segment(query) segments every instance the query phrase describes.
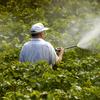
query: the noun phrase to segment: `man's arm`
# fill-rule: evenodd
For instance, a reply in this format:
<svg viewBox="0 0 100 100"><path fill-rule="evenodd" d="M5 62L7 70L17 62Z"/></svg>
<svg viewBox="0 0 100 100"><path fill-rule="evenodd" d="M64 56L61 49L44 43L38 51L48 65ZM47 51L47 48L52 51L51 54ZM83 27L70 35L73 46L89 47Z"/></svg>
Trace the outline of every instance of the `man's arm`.
<svg viewBox="0 0 100 100"><path fill-rule="evenodd" d="M59 52L55 50L53 46L49 43L48 44L50 57L49 60L50 60L49 63L53 65L54 65L61 62L63 56L64 50L63 48L59 48Z"/></svg>

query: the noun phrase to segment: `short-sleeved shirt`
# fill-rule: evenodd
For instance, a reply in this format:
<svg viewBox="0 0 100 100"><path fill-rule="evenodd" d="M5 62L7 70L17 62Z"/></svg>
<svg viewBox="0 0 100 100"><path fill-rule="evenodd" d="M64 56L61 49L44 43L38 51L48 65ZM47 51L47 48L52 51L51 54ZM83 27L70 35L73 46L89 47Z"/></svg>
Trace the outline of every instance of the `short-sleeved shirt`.
<svg viewBox="0 0 100 100"><path fill-rule="evenodd" d="M43 60L47 61L49 64L54 65L56 61L57 57L57 55L54 48L53 47L50 43L40 38L32 38L30 41L26 42L22 48L21 52L20 53L20 61L23 62L32 62L33 63L38 61Z"/></svg>

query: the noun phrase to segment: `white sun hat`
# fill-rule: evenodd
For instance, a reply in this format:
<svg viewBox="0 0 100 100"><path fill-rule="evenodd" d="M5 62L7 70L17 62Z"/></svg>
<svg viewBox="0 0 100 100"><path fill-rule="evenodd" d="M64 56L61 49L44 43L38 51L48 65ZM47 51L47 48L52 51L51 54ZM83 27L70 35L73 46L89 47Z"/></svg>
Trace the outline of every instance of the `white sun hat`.
<svg viewBox="0 0 100 100"><path fill-rule="evenodd" d="M33 25L32 24L31 31L32 34L36 34L44 31L50 29L46 27L43 27L45 26L41 23L37 23Z"/></svg>

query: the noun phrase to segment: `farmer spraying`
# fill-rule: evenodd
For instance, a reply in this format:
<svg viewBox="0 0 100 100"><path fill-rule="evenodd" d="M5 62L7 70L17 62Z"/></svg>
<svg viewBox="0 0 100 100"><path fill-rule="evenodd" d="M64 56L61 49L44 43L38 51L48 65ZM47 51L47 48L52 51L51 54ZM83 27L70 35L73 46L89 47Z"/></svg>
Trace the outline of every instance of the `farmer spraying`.
<svg viewBox="0 0 100 100"><path fill-rule="evenodd" d="M35 62L43 60L48 62L48 64L53 65L60 62L62 59L62 55L63 57L64 49L62 48L58 48L60 49L59 53L58 51L56 55L56 52L53 46L48 42L44 40L45 35L45 31L49 29L50 28L44 27L45 26L41 23L37 23L33 25L32 25L30 34L32 38L31 40L25 43L21 50L20 55L20 61L23 62L30 62L35 63Z"/></svg>

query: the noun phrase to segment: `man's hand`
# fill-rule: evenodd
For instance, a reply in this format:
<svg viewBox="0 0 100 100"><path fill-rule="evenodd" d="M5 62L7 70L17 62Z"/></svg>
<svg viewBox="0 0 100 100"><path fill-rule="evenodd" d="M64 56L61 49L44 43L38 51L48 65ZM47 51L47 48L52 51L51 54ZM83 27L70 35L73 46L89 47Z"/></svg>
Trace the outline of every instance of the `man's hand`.
<svg viewBox="0 0 100 100"><path fill-rule="evenodd" d="M58 56L63 55L64 51L64 48L60 47L55 49Z"/></svg>
<svg viewBox="0 0 100 100"><path fill-rule="evenodd" d="M64 48L60 47L62 48L56 48L56 52L58 56L57 55L56 64L60 62L61 62L64 52Z"/></svg>

